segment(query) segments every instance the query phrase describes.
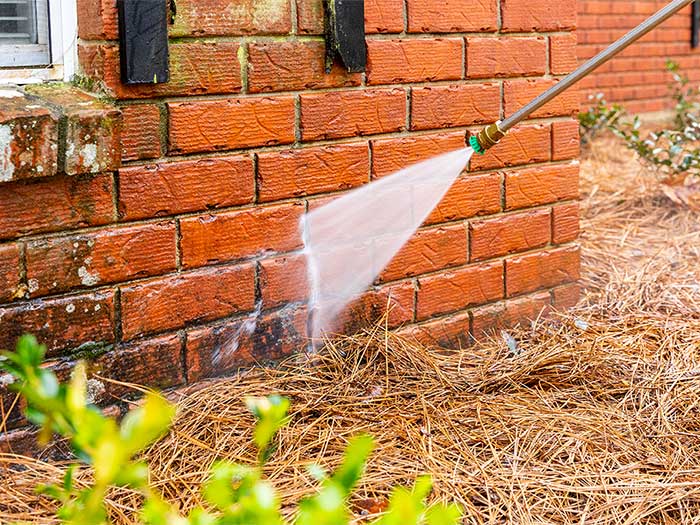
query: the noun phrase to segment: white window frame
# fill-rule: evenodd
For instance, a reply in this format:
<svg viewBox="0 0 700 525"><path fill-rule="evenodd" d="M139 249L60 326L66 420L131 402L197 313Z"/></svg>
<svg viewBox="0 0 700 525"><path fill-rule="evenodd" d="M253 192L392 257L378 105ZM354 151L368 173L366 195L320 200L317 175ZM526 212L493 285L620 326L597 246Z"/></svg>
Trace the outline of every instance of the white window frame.
<svg viewBox="0 0 700 525"><path fill-rule="evenodd" d="M54 80L70 81L76 72L77 58L77 15L76 0L48 0L49 32L49 46L50 64L43 66L35 66L4 68L0 68L0 85L7 84L14 84L19 85L37 83Z"/></svg>

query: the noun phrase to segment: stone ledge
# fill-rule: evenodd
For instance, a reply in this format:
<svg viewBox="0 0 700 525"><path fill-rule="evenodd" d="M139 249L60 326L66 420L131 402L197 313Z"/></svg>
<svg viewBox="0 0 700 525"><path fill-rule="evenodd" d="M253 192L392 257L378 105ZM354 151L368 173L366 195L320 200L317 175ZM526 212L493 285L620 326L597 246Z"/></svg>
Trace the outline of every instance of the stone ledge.
<svg viewBox="0 0 700 525"><path fill-rule="evenodd" d="M0 87L0 182L6 182L52 176L62 172L68 175L92 174L119 169L121 162L120 150L122 119L119 109L74 86L60 83L48 83L27 87L23 90L10 87Z"/></svg>

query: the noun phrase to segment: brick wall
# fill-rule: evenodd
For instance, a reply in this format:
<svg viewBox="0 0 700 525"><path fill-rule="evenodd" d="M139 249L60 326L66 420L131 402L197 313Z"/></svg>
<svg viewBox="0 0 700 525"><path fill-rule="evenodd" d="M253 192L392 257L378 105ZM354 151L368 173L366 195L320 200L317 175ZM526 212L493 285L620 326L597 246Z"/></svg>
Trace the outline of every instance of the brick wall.
<svg viewBox="0 0 700 525"><path fill-rule="evenodd" d="M690 79L697 82L700 78L700 50L691 48L691 8L688 7L667 21L581 83L582 103L586 105L589 94L604 93L609 102L621 102L630 112L655 112L672 108L672 102L669 96L669 84L672 80L665 68L666 59L671 59L679 63ZM593 56L667 4L668 0L578 0L578 57L581 62Z"/></svg>
<svg viewBox="0 0 700 525"><path fill-rule="evenodd" d="M0 347L11 347L20 331L36 332L48 345L56 366L66 370L77 356L89 356L100 375L162 387L176 386L288 354L305 340L307 323L305 273L297 224L301 215L330 197L422 159L464 146L469 133L514 111L576 65L573 38L576 14L574 1L498 0L365 0L369 67L366 74L347 74L339 65L325 75L321 0L179 0L171 28L171 82L161 85L132 87L120 84L115 0L79 0L79 56L83 69L122 111L121 168L76 176L60 172L50 177L0 183ZM475 158L438 208L348 316L348 322L378 313L391 301L390 324L423 337L462 343L491 329L537 315L553 304L564 307L577 300L578 172L577 93L570 92L539 111L486 156ZM235 334L260 304L263 322L224 367L213 364L212 352ZM106 383L102 401L108 405L125 393L123 388ZM23 425L16 410L4 418L9 429ZM5 395L4 412L13 405Z"/></svg>

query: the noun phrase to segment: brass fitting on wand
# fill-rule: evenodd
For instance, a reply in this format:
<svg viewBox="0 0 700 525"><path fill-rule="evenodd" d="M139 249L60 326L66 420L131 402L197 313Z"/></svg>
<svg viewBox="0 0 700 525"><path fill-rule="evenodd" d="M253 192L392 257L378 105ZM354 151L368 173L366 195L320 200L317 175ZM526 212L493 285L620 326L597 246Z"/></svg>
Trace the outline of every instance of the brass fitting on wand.
<svg viewBox="0 0 700 525"><path fill-rule="evenodd" d="M500 121L486 127L477 134L470 137L470 145L475 152L482 155L489 149L494 146L505 136L506 132L502 131L499 125L500 125Z"/></svg>

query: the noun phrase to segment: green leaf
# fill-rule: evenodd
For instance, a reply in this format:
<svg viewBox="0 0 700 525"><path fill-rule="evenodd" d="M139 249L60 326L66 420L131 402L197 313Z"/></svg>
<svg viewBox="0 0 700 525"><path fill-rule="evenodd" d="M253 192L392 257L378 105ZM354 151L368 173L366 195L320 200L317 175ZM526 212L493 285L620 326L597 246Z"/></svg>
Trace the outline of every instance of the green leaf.
<svg viewBox="0 0 700 525"><path fill-rule="evenodd" d="M203 489L203 494L207 502L220 510L225 510L237 502L237 495L233 487L234 479L242 479L251 476L255 476L253 482L258 480L257 472L226 462L218 462L211 468L211 478L205 485Z"/></svg>
<svg viewBox="0 0 700 525"><path fill-rule="evenodd" d="M33 368L38 368L44 359L46 348L44 345L39 345L37 339L32 335L24 335L19 338L17 345L17 353L22 362L26 367Z"/></svg>
<svg viewBox="0 0 700 525"><path fill-rule="evenodd" d="M219 518L214 515L207 512L201 508L197 507L192 510L189 515L188 518L189 525L216 525L220 523Z"/></svg>
<svg viewBox="0 0 700 525"><path fill-rule="evenodd" d="M63 482L63 490L69 494L73 489L73 478L76 465L70 465L66 471L64 475Z"/></svg>
<svg viewBox="0 0 700 525"><path fill-rule="evenodd" d="M273 395L266 398L246 398L245 401L247 407L255 416L258 420L255 427L254 434L254 441L260 453L261 460L265 460L270 443L279 429L288 423L287 413L289 408L290 403L288 399L280 396Z"/></svg>
<svg viewBox="0 0 700 525"><path fill-rule="evenodd" d="M125 447L126 452L130 456L142 450L163 435L171 424L175 414L175 408L160 395L153 393L146 394L145 402L138 408L129 412L124 418L121 425L120 435Z"/></svg>
<svg viewBox="0 0 700 525"><path fill-rule="evenodd" d="M55 375L52 371L44 369L38 369L37 373L39 380L39 385L37 385L38 394L44 398L52 398L57 396L59 392L59 383Z"/></svg>
<svg viewBox="0 0 700 525"><path fill-rule="evenodd" d="M66 398L66 402L69 409L74 413L78 413L84 410L87 404L87 374L85 362L79 362L73 371L70 383L67 389Z"/></svg>
<svg viewBox="0 0 700 525"><path fill-rule="evenodd" d="M458 525L461 521L463 513L459 506L455 504L446 505L438 504L429 508L426 515L426 518L428 525Z"/></svg>
<svg viewBox="0 0 700 525"><path fill-rule="evenodd" d="M143 488L147 486L149 474L149 469L147 464L138 462L140 463L126 463L122 469L118 473L113 482L114 485L119 486L125 486L133 488Z"/></svg>
<svg viewBox="0 0 700 525"><path fill-rule="evenodd" d="M49 497L57 501L62 502L66 501L67 491L63 490L58 486L54 484L44 484L36 486L35 493L39 495L44 495Z"/></svg>
<svg viewBox="0 0 700 525"><path fill-rule="evenodd" d="M307 471L317 482L321 482L325 481L328 477L327 472L320 465L316 464L312 464L307 466Z"/></svg>
<svg viewBox="0 0 700 525"><path fill-rule="evenodd" d="M348 493L350 492L362 475L366 461L374 446L374 442L372 437L367 435L362 435L352 439L345 451L344 460L341 466L331 479L336 482Z"/></svg>

